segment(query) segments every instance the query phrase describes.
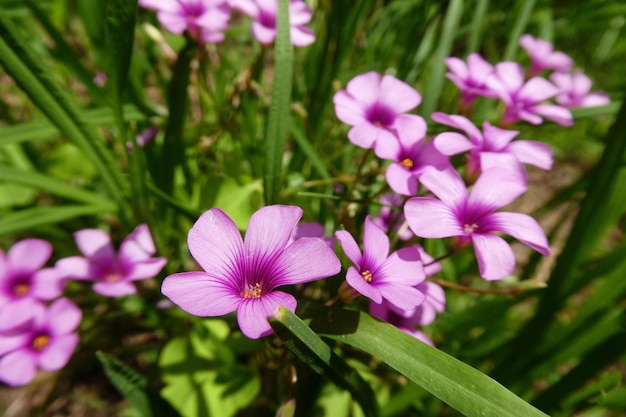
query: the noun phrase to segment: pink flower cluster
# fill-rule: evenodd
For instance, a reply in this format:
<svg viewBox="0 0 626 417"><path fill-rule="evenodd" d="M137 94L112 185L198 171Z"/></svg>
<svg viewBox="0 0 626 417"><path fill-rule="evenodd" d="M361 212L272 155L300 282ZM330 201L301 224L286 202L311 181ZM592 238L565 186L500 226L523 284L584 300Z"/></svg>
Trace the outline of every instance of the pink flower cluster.
<svg viewBox="0 0 626 417"><path fill-rule="evenodd" d="M468 109L477 96L501 99L507 107L502 119L502 124L509 125L523 120L536 125L541 123L546 118L564 126L570 126L573 122L568 108L596 106L608 104L610 100L606 94L591 92L591 82L580 69L570 73L574 64L573 60L563 52L554 51L551 43L525 34L520 39L520 44L530 55L531 66L526 76L522 66L515 62L502 62L492 65L477 53L469 54L467 62L455 57L449 57L445 61L449 71L446 75L461 91L461 109ZM545 70L555 70L550 76L551 82L539 75ZM554 97L556 104L546 102Z"/></svg>
<svg viewBox="0 0 626 417"><path fill-rule="evenodd" d="M209 42L214 43L221 42L225 37L223 32L228 29L232 9L248 16L254 20L251 26L252 33L261 44L270 44L274 41L277 32L278 0L139 0L139 5L144 8L156 10L159 21L168 31L177 34L185 33L202 43ZM292 44L296 46L307 46L314 42L315 36L311 30L306 26L312 18L312 12L303 0L290 0L289 6L290 35Z"/></svg>
<svg viewBox="0 0 626 417"><path fill-rule="evenodd" d="M76 332L82 317L81 310L66 297L61 297L68 278L95 280L94 290L102 295L117 296L131 294L137 291L130 281L154 277L165 265L165 258L152 258L154 247L147 226L141 224L123 243L118 256L114 251L108 235L102 231L89 229L76 233L76 241L86 258L72 257L58 260L54 267L44 267L52 255L52 245L42 239L25 239L14 244L5 255L0 249L0 381L12 386L26 385L34 379L37 369L52 371L64 368L80 340Z"/></svg>

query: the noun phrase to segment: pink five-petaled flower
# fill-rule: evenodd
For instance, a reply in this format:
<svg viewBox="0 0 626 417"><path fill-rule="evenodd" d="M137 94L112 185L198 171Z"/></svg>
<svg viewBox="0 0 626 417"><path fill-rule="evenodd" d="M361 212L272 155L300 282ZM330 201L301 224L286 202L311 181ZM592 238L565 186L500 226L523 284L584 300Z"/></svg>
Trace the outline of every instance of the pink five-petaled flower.
<svg viewBox="0 0 626 417"><path fill-rule="evenodd" d="M65 282L63 274L57 268L42 268L51 256L52 247L48 242L38 239L24 239L14 244L5 255L0 249L0 331L6 331L27 324L33 317L33 311L40 301L53 299L61 295Z"/></svg>
<svg viewBox="0 0 626 417"><path fill-rule="evenodd" d="M552 69L561 72L568 72L571 68L573 64L573 60L565 53L558 51L554 51L552 43L541 39L535 38L528 34L526 34L520 37L519 43L526 51L530 55L531 63L530 76L534 76L545 69Z"/></svg>
<svg viewBox="0 0 626 417"><path fill-rule="evenodd" d="M200 42L209 42L214 43L221 42L224 38L223 31L227 29L229 25L228 22L230 18L230 9L226 0L139 0L139 5L145 8L156 10L158 19L163 26L171 32L179 35L186 31L195 39Z"/></svg>
<svg viewBox="0 0 626 417"><path fill-rule="evenodd" d="M412 310L424 301L424 295L414 287L425 279L425 274L418 250L413 247L403 248L389 254L390 247L389 240L384 231L374 224L369 215L365 221L363 240L363 254L352 235L346 231L336 231L335 235L347 257L355 264L348 269L346 276L346 282L356 291L376 303L386 300L401 310Z"/></svg>
<svg viewBox="0 0 626 417"><path fill-rule="evenodd" d="M334 97L335 112L339 120L354 127L348 132L348 139L357 146L368 149L372 148L376 142L391 141L396 141L393 133L389 130L395 127L398 120L408 118L420 118L416 115L402 114L416 108L421 103L421 96L417 91L407 84L390 75L381 76L375 72L370 72L356 76L348 83L346 89L336 93Z"/></svg>
<svg viewBox="0 0 626 417"><path fill-rule="evenodd" d="M435 148L444 155L450 156L469 151L468 159L467 174L471 179L475 177L482 171L494 167L510 168L515 170L525 177L525 172L522 164L530 164L546 170L551 169L553 161L551 147L538 141L522 140L511 141L521 132L501 129L493 126L488 122L484 121L482 133L469 119L459 115L449 115L435 111L431 116L434 121L464 131L469 138L456 132L446 132L438 134L433 140Z"/></svg>
<svg viewBox="0 0 626 417"><path fill-rule="evenodd" d="M497 95L487 87L486 82L488 78L494 71L494 67L489 63L480 55L476 53L472 53L468 57L466 62L456 57L449 57L445 59L445 63L450 72L446 73L446 77L452 81L461 91L461 105L465 107L472 103L477 96L482 96L495 98Z"/></svg>
<svg viewBox="0 0 626 417"><path fill-rule="evenodd" d="M420 116L412 118L403 118L397 120L393 129L397 140L382 141L376 143L375 152L379 158L394 161L386 170L386 180L393 191L399 194L407 196L413 196L417 194L419 177L426 167L434 166L440 170L450 166L449 158L445 156L436 149L432 142L424 143L424 139L426 135L426 123Z"/></svg>
<svg viewBox="0 0 626 417"><path fill-rule="evenodd" d="M573 124L572 116L568 109L554 104L541 104L546 100L557 95L559 91L558 88L542 77L534 77L525 81L523 68L517 62L501 62L496 64L494 72L487 81L487 86L499 96L505 103L507 107L501 122L507 125L515 123L520 120L524 120L534 125L541 124L544 117L564 126L569 126Z"/></svg>
<svg viewBox="0 0 626 417"><path fill-rule="evenodd" d="M582 71L578 70L572 74L564 73L554 73L550 75L551 81L559 88L559 92L556 97L556 102L565 107L590 107L606 105L610 103L610 98L606 93L600 92L590 92L592 83L590 79Z"/></svg>
<svg viewBox="0 0 626 417"><path fill-rule="evenodd" d="M162 293L188 313L199 316L220 316L236 311L240 329L248 338L260 338L273 332L266 317L274 315L280 305L294 312L297 302L293 295L273 289L279 286L305 283L337 274L342 266L335 254L321 238L302 237L289 244L289 240L302 214L302 209L295 206L272 205L262 208L252 215L244 240L234 223L224 212L216 208L210 209L199 218L189 232L188 243L191 254L204 271L177 273L166 277L162 285Z"/></svg>
<svg viewBox="0 0 626 417"><path fill-rule="evenodd" d="M66 298L59 298L46 309L41 303L36 305L33 312L34 318L31 326L21 331L0 335L0 380L12 386L18 386L27 384L32 381L38 368L48 371L54 371L62 368L69 360L79 340L78 336L73 333L81 321L82 314L79 308Z"/></svg>
<svg viewBox="0 0 626 417"><path fill-rule="evenodd" d="M484 171L478 179L469 194L463 181L457 172L453 170L439 171L433 168L426 171L421 178L421 183L439 198L417 197L408 200L404 209L406 218L413 232L418 236L426 238L436 238L453 237L459 246L473 244L478 262L480 274L485 280L495 280L502 279L513 271L515 264L515 259L512 249L506 241L493 232L502 232L512 236L544 255L549 255L550 251L546 237L538 223L528 215L518 213L494 211L510 203L526 190L524 182L514 171L494 168Z"/></svg>
<svg viewBox="0 0 626 417"><path fill-rule="evenodd" d="M231 7L249 16L256 20L252 24L252 33L259 42L263 44L270 44L274 41L277 34L278 6L278 0L230 0ZM312 44L315 40L315 36L311 29L304 26L310 22L312 15L310 8L301 0L290 0L289 5L290 39L294 46L303 47Z"/></svg>
<svg viewBox="0 0 626 417"><path fill-rule="evenodd" d="M117 255L111 241L110 237L106 232L96 229L86 229L76 232L74 236L79 249L85 257L76 256L60 259L55 265L69 277L80 280L91 280L96 282L93 286L94 291L105 296L118 297L137 293L133 281L151 278L158 274L166 263L166 258L152 257L156 250L149 230L147 225L143 224L137 227L121 244Z"/></svg>

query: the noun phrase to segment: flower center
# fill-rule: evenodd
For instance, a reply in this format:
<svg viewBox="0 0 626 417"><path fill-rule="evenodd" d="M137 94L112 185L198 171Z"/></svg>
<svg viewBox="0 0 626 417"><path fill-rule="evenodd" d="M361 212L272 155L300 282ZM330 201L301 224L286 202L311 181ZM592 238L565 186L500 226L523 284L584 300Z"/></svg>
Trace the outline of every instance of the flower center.
<svg viewBox="0 0 626 417"><path fill-rule="evenodd" d="M247 298L248 299L252 298L257 299L261 297L262 295L262 289L260 283L257 283L253 286L248 284L248 286L245 290L243 294L243 298Z"/></svg>
<svg viewBox="0 0 626 417"><path fill-rule="evenodd" d="M366 112L366 118L373 124L379 127L387 128L394 122L395 116L395 112L384 105L379 103L374 103Z"/></svg>
<svg viewBox="0 0 626 417"><path fill-rule="evenodd" d="M114 283L118 282L122 279L122 275L120 273L116 272L113 272L111 273L105 277L104 281L108 283Z"/></svg>
<svg viewBox="0 0 626 417"><path fill-rule="evenodd" d="M50 341L50 340L49 336L45 335L39 335L34 338L32 342L32 346L35 350L40 351L42 351L47 346Z"/></svg>
<svg viewBox="0 0 626 417"><path fill-rule="evenodd" d="M409 158L404 158L400 163L405 169L409 170L413 168L414 166L414 165L413 161Z"/></svg>
<svg viewBox="0 0 626 417"><path fill-rule="evenodd" d="M27 295L30 291L30 287L28 283L17 283L13 288L14 295L18 297L22 297Z"/></svg>
<svg viewBox="0 0 626 417"><path fill-rule="evenodd" d="M466 224L464 225L464 229L465 233L470 234L472 233L479 227L478 224L474 223L472 224Z"/></svg>
<svg viewBox="0 0 626 417"><path fill-rule="evenodd" d="M364 280L369 283L372 281L373 277L372 272L371 274L370 270L364 270L366 271L362 271L361 274Z"/></svg>

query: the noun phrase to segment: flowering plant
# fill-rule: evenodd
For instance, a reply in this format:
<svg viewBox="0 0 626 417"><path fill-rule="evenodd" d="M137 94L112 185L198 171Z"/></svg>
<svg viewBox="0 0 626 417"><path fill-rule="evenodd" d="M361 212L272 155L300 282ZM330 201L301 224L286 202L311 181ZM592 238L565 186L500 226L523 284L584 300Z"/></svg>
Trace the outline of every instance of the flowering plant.
<svg viewBox="0 0 626 417"><path fill-rule="evenodd" d="M623 415L624 411L624 243L624 162L626 155L623 61L625 47L618 1L595 2L582 10L522 1L510 3L343 0L78 0L74 2L0 1L0 238L0 409L27 415L156 416L479 416L512 417Z"/></svg>

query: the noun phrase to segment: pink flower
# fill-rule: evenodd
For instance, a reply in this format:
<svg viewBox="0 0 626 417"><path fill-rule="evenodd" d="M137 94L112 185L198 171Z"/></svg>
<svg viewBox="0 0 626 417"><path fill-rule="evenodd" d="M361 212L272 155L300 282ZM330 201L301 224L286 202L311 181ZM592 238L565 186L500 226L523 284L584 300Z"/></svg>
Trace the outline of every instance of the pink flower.
<svg viewBox="0 0 626 417"><path fill-rule="evenodd" d="M79 249L85 257L70 257L58 260L56 266L70 278L95 281L93 287L94 291L105 296L118 297L136 293L136 287L131 282L151 278L158 274L166 263L166 258L152 257L156 251L147 225L143 224L136 227L134 231L123 241L117 254L111 242L110 236L102 230L94 229L86 229L76 232L74 236Z"/></svg>
<svg viewBox="0 0 626 417"><path fill-rule="evenodd" d="M390 193L382 196L379 200L381 204L380 213L378 217L372 219L373 223L386 233L397 232L399 239L406 241L410 239L414 236L408 227L408 225L404 225L406 219L401 209L403 204L403 198L395 194Z"/></svg>
<svg viewBox="0 0 626 417"><path fill-rule="evenodd" d="M370 72L356 76L348 83L346 89L335 93L334 100L336 115L343 122L354 127L348 132L348 137L353 144L366 149L372 148L376 142L396 141L394 134L389 130L395 127L398 120L409 118L416 119L420 116L403 114L417 107L421 101L421 95L409 85L390 75L381 76L375 72Z"/></svg>
<svg viewBox="0 0 626 417"><path fill-rule="evenodd" d="M421 331L415 328L418 324L412 316L405 317L405 314L399 314L394 306L384 299L383 302L379 303L370 302L369 308L369 312L372 316L391 324L406 333L431 346L435 346L432 340Z"/></svg>
<svg viewBox="0 0 626 417"><path fill-rule="evenodd" d="M531 67L530 72L531 76L535 75L546 69L552 69L561 72L568 72L573 65L573 61L569 56L562 52L558 51L554 51L552 43L546 41L541 39L535 38L528 34L526 34L520 37L519 43L526 51L529 55L531 60Z"/></svg>
<svg viewBox="0 0 626 417"><path fill-rule="evenodd" d="M434 121L464 131L468 137L455 132L445 132L438 135L433 140L435 148L443 154L450 156L462 153L469 152L468 159L468 177L478 176L479 172L493 167L512 168L525 178L526 174L522 164L530 164L546 170L551 169L553 161L551 148L547 145L540 142L525 140L519 140L511 141L521 132L510 130L505 130L493 126L488 122L484 122L482 132L468 119L459 115L448 115L443 113L435 112L431 116Z"/></svg>
<svg viewBox="0 0 626 417"><path fill-rule="evenodd" d="M450 166L449 158L445 156L436 149L432 142L424 143L427 128L424 120L420 116L410 118L403 118L397 120L393 129L397 140L381 141L376 143L375 152L379 158L394 161L386 170L386 180L393 191L401 195L412 196L417 195L419 177L425 168L432 166L442 169Z"/></svg>
<svg viewBox="0 0 626 417"><path fill-rule="evenodd" d="M38 368L48 371L54 371L63 368L69 360L79 340L78 336L73 333L81 321L82 313L68 298L59 298L46 309L42 304L35 305L33 312L34 320L31 326L23 331L4 334L0 337L0 380L12 386L18 386L27 384L33 380Z"/></svg>
<svg viewBox="0 0 626 417"><path fill-rule="evenodd" d="M35 307L41 301L54 299L61 295L65 284L64 276L60 270L53 268L42 268L49 259L52 252L52 247L48 242L38 239L25 239L16 243L11 247L6 255L0 250L0 331L6 331L23 326L32 320Z"/></svg>
<svg viewBox="0 0 626 417"><path fill-rule="evenodd" d="M385 233L368 216L365 221L363 241L363 254L352 235L346 231L336 231L335 235L347 257L355 264L348 269L346 276L347 283L355 290L376 303L386 300L400 309L405 310L413 309L424 301L424 295L414 287L424 280L425 276L422 264L417 249L413 247L403 248L389 255L389 240Z"/></svg>
<svg viewBox="0 0 626 417"><path fill-rule="evenodd" d="M303 237L309 237L320 238L325 241L331 250L334 250L335 242L334 237L325 237L325 231L324 226L320 224L315 222L305 223L299 224L295 227L291 236L289 240L288 245L292 244L294 241Z"/></svg>
<svg viewBox="0 0 626 417"><path fill-rule="evenodd" d="M590 93L592 82L582 71L578 70L572 74L564 73L554 73L549 76L552 81L560 90L556 97L556 102L565 107L590 107L606 105L610 103L610 98L606 93L600 92L596 92Z"/></svg>
<svg viewBox="0 0 626 417"><path fill-rule="evenodd" d="M512 249L506 241L493 233L501 232L511 235L530 247L547 256L550 252L547 240L541 228L534 219L524 214L494 211L510 203L526 190L525 184L514 172L496 167L482 172L469 194L458 172L451 170L439 171L431 167L421 177L421 183L439 198L425 197L416 197L408 200L404 209L406 218L413 232L418 236L426 238L454 237L457 245L473 244L477 259L481 276L487 280L499 280L510 274L515 266L515 259Z"/></svg>
<svg viewBox="0 0 626 417"><path fill-rule="evenodd" d="M277 32L278 4L278 0L230 0L231 7L249 16L256 20L252 24L252 32L258 41L263 44L271 44L275 39ZM315 40L314 32L305 26L310 22L312 15L310 8L301 0L290 0L289 7L290 35L291 41L293 45L301 47L311 45Z"/></svg>
<svg viewBox="0 0 626 417"><path fill-rule="evenodd" d="M194 38L201 42L210 42L214 43L221 42L224 38L223 31L227 29L229 25L228 22L230 18L230 9L226 0L139 0L139 6L146 8L156 10L158 19L163 26L171 32L179 35L186 31Z"/></svg>
<svg viewBox="0 0 626 417"><path fill-rule="evenodd" d="M162 293L188 313L198 316L220 316L236 311L240 329L248 338L260 338L273 332L266 318L273 315L280 305L294 312L297 301L293 295L274 289L279 286L305 283L337 274L342 267L335 254L322 239L305 237L299 238L289 245L289 240L302 214L302 209L295 206L272 205L262 208L252 215L244 240L231 219L218 208L210 209L201 216L190 230L188 237L188 243L192 256L205 271L176 273L165 278L162 285Z"/></svg>
<svg viewBox="0 0 626 417"><path fill-rule="evenodd" d="M489 63L480 55L476 53L472 53L467 57L467 62L455 57L449 57L445 59L445 63L450 71L446 75L461 91L461 104L464 106L471 104L477 96L494 97L498 97L495 93L489 89L486 83L487 79L494 71L494 67Z"/></svg>
<svg viewBox="0 0 626 417"><path fill-rule="evenodd" d="M535 77L525 81L523 69L520 64L513 62L503 62L496 64L494 73L487 81L488 87L493 91L504 101L507 107L502 120L504 124L512 124L520 120L524 120L532 124L541 124L544 117L564 126L571 126L573 122L571 113L566 108L552 104L541 104L545 101L557 95L559 91L557 87L541 77Z"/></svg>

